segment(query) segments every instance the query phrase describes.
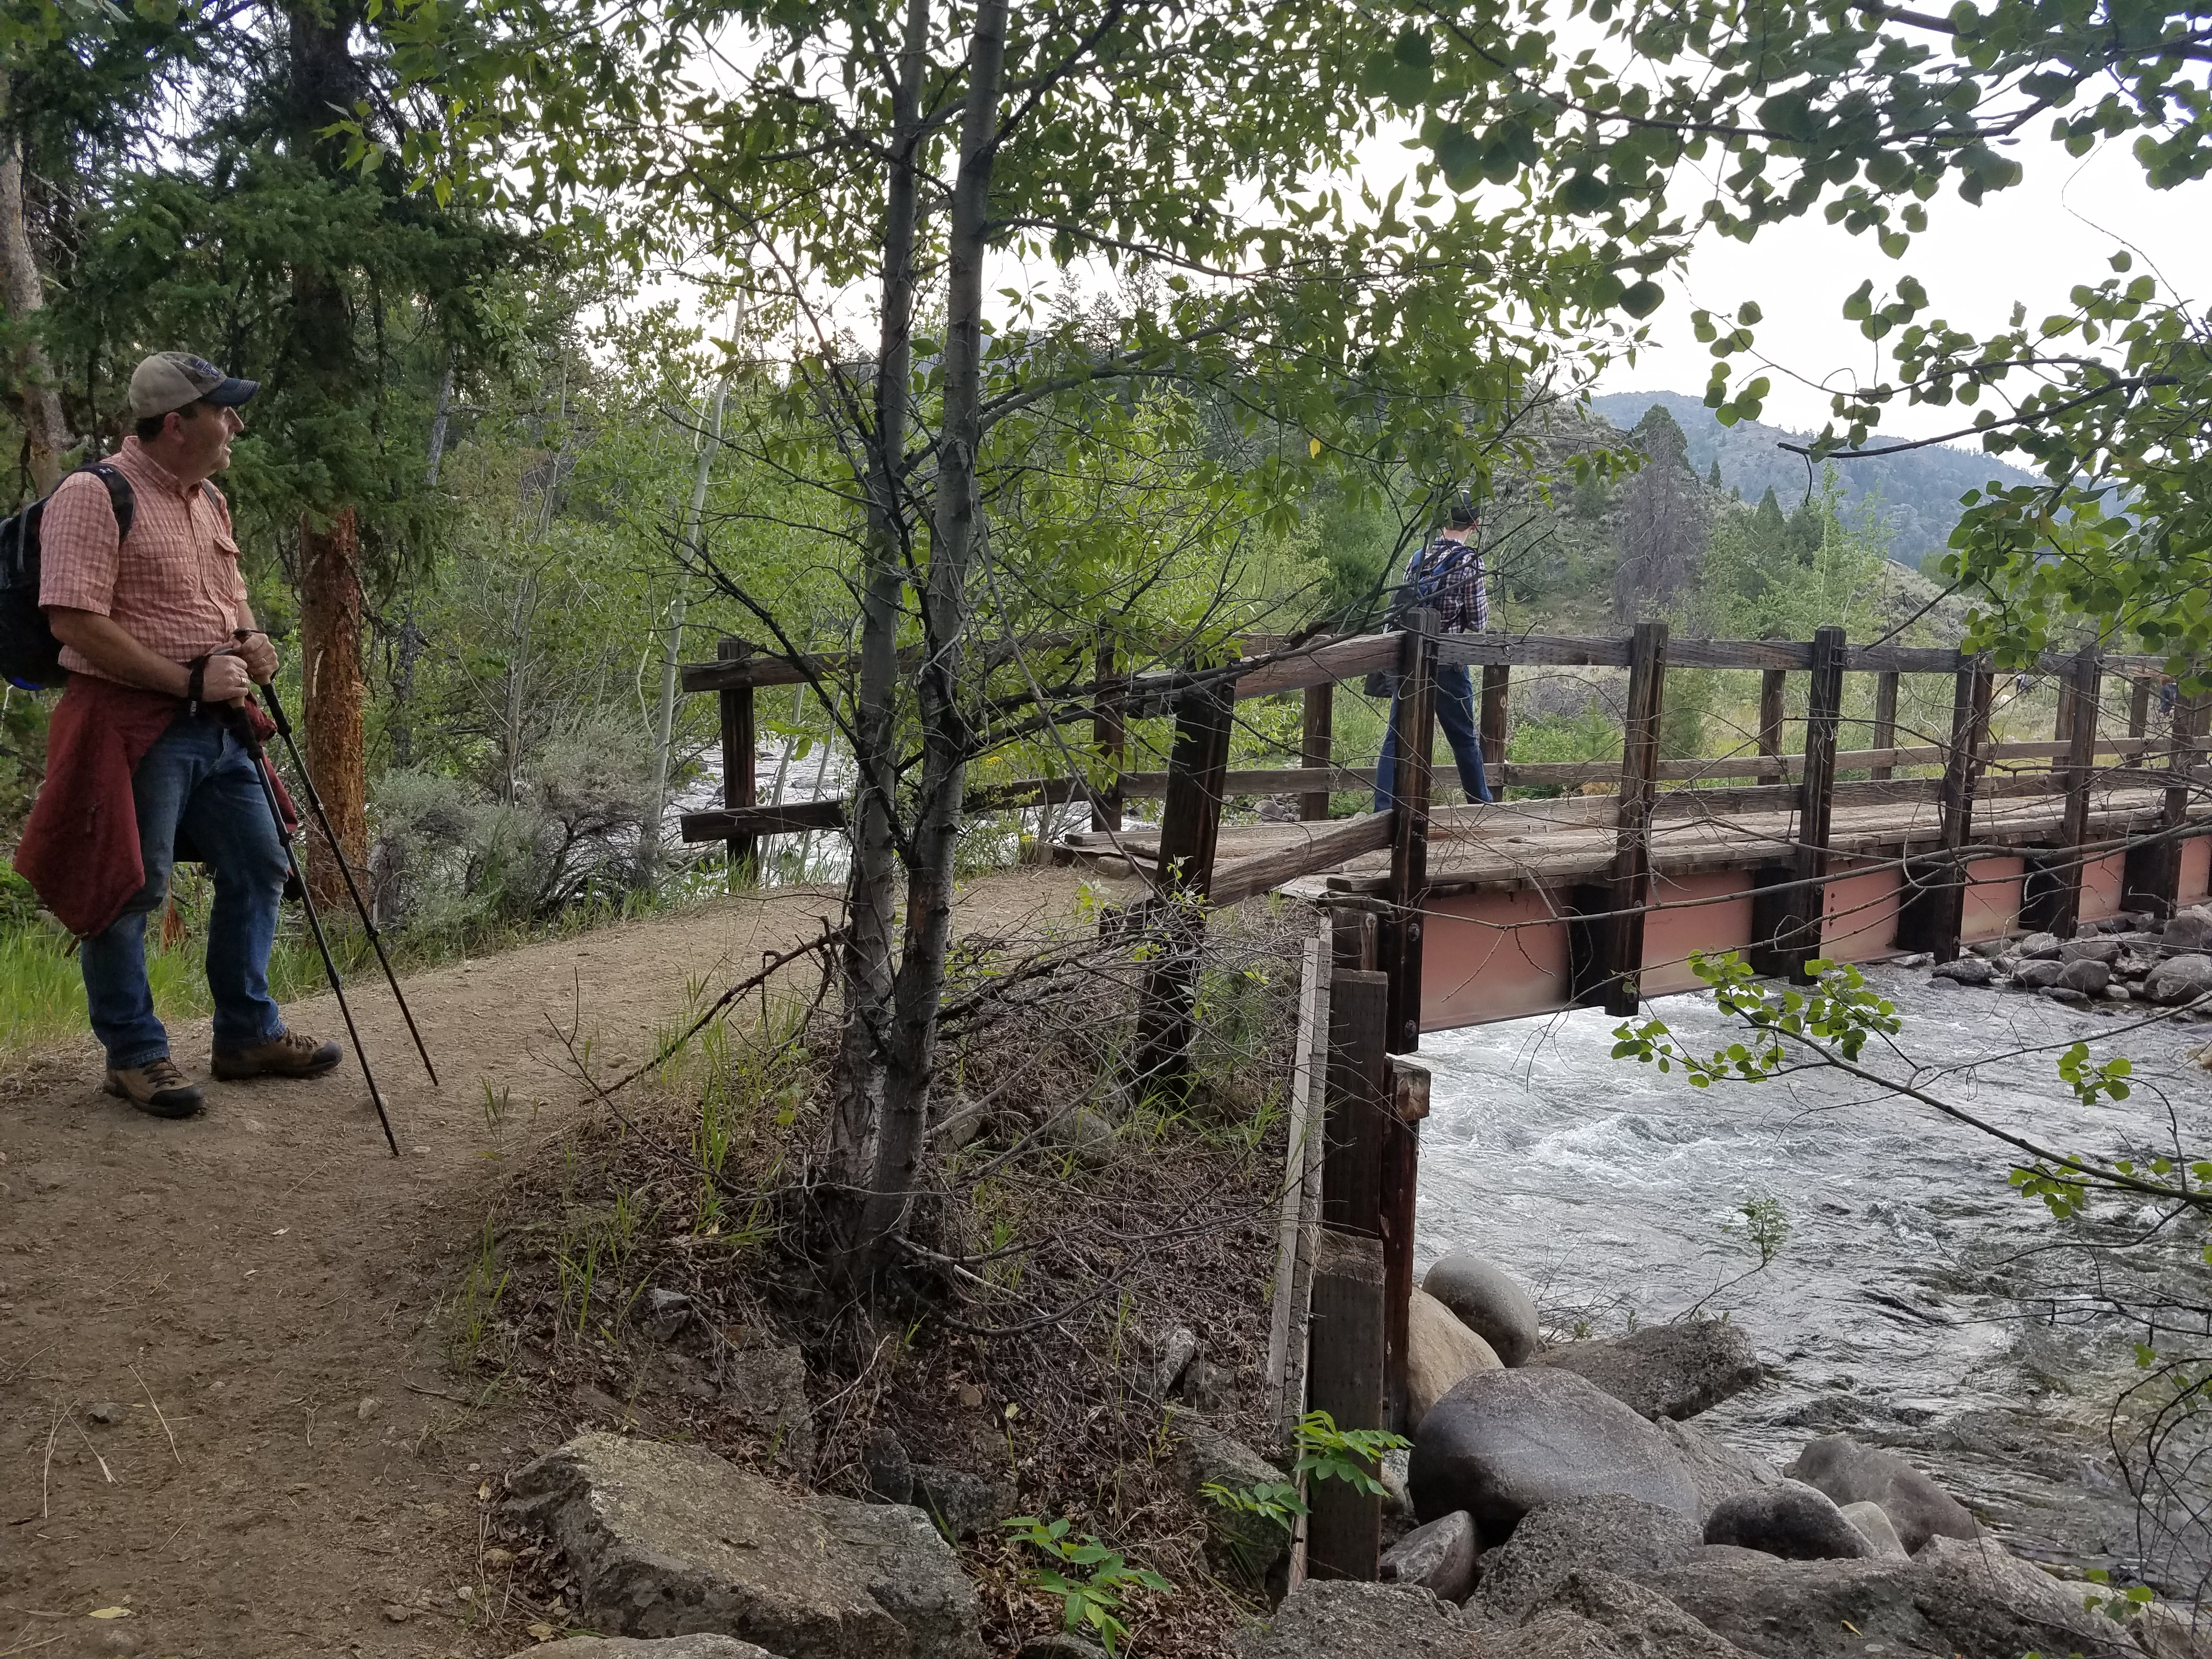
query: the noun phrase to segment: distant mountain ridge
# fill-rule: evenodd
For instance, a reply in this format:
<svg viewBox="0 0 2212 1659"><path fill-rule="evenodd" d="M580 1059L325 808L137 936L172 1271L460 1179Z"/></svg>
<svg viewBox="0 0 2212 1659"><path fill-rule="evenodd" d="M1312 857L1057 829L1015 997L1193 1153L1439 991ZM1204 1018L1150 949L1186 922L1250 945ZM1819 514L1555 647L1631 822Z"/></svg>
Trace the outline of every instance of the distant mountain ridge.
<svg viewBox="0 0 2212 1659"><path fill-rule="evenodd" d="M1980 453L1936 445L1894 456L1836 462L1847 509L1875 496L1893 538L1889 552L1893 561L1917 568L1923 556L1944 547L1960 514L1960 498L1966 490L1996 481L2008 485L2035 481L2033 474ZM1609 393L1592 399L1591 407L1624 431L1632 428L1655 403L1667 409L1688 439L1688 460L1701 477L1718 460L1723 487L1738 489L1746 501L1755 502L1771 486L1786 511L1820 482L1803 458L1777 448L1781 441L1806 442L1811 435L1753 421L1724 428L1698 396L1662 391Z"/></svg>

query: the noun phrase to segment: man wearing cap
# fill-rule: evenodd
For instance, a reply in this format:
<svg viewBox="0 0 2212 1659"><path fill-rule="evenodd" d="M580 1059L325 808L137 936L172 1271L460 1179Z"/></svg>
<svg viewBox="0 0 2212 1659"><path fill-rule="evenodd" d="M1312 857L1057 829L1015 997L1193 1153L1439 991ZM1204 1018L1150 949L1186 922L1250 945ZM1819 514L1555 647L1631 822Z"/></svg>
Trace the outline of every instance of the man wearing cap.
<svg viewBox="0 0 2212 1659"><path fill-rule="evenodd" d="M255 628L226 501L210 480L230 464L230 443L245 426L239 410L259 388L187 353L170 351L145 358L130 383L134 433L104 465L128 487L129 532L119 534L117 489L88 469L66 477L43 509L40 597L70 679L50 726L48 772L15 862L56 915L79 934L91 1026L106 1050L106 1089L157 1117L192 1116L203 1098L171 1059L167 1035L154 1010L143 951L146 920L164 901L179 848L209 865L216 883L205 963L214 1008L213 1073L217 1079L321 1075L338 1064L339 1048L286 1030L265 978L289 865L253 762L232 726L253 684L276 674L276 650Z"/></svg>
<svg viewBox="0 0 2212 1659"><path fill-rule="evenodd" d="M1401 604L1433 610L1441 633L1482 632L1488 628L1487 571L1479 546L1480 517L1470 491L1461 489L1443 526L1409 560ZM1470 802L1490 802L1470 674L1463 665L1440 664L1436 670L1436 715L1456 760L1462 786ZM1382 813L1394 808L1397 701L1395 694L1375 784L1375 811Z"/></svg>

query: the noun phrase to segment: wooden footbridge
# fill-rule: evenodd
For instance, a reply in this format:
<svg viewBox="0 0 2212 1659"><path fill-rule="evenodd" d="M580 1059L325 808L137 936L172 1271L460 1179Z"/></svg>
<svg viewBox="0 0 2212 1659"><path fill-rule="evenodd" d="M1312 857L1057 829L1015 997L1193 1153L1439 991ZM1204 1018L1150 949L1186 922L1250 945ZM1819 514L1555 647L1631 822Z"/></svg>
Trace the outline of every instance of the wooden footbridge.
<svg viewBox="0 0 2212 1659"><path fill-rule="evenodd" d="M2206 724L2204 702L2159 696L2163 661L2084 652L2041 664L2062 685L2051 739L1992 743L1989 726L1998 676L1987 661L1949 648L1852 645L1834 628L1806 642L1676 640L1656 622L1620 638L1437 634L1419 613L1406 632L1309 641L1245 640L1243 659L1203 671L1115 676L1110 651L1089 659L1054 711L1062 725L1088 724L1090 775L1026 779L969 793L970 810L1089 800L1093 827L1060 840L1056 856L1143 883L1155 903L1179 896L1220 905L1278 890L1336 908L1346 957L1390 975L1389 1048L1410 1052L1422 1032L1592 1004L1631 1013L1643 998L1695 986L1692 952L1741 949L1761 970L1799 975L1814 957L1862 961L1913 950L1949 960L1965 944L2033 928L2060 933L2124 909L2166 913L2212 890L2212 807L2197 789ZM763 835L842 826L842 802L761 805L754 799L752 696L757 689L834 678L838 659L774 656L729 641L717 661L685 669L684 688L721 696L726 806L684 817L686 842L726 840L743 857ZM1505 720L1513 672L1561 666L1626 670L1619 761L1518 766L1504 761ZM1407 756L1395 811L1330 819L1330 792L1366 788L1370 775L1333 763L1333 688L1380 671L1401 676L1399 753ZM1762 676L1757 743L1729 756L1661 760L1659 738L1669 668L1749 670ZM1485 805L1431 806L1435 672L1444 664L1480 670L1482 732L1493 787L1576 792ZM1227 763L1238 702L1294 694L1304 701L1297 766L1233 772ZM1911 675L1948 681L1949 720L1935 741L1898 744L1899 685ZM1173 744L1164 772L1122 771L1130 722L1172 718ZM1846 676L1874 677L1872 748L1839 750ZM1270 794L1298 799L1297 823L1224 824L1226 802ZM1802 748L1783 752L1790 676L1802 676ZM1161 799L1157 823L1125 822L1128 802ZM2104 709L2107 687L2126 686L2125 720ZM1023 642L1038 653L1071 652L1062 640Z"/></svg>

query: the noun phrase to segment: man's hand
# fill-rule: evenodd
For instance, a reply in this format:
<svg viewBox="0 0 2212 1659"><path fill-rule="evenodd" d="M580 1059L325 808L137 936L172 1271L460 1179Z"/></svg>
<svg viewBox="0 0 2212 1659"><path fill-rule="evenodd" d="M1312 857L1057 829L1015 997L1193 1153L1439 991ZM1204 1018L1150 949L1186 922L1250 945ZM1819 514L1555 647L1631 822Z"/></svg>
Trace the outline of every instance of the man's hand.
<svg viewBox="0 0 2212 1659"><path fill-rule="evenodd" d="M211 656L206 660L202 682L204 700L211 702L228 703L240 701L247 695L252 683L248 659L241 654L226 653Z"/></svg>
<svg viewBox="0 0 2212 1659"><path fill-rule="evenodd" d="M276 650L265 633L248 631L240 641L237 649L255 684L265 684L273 679L277 671L279 659Z"/></svg>

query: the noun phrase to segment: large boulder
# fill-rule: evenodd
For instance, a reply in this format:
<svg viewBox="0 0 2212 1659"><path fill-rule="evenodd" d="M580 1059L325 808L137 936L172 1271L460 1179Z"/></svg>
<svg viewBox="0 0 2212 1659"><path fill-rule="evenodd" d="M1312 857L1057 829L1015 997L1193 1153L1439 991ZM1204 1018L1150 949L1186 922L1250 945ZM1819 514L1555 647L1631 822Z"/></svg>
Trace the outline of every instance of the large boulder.
<svg viewBox="0 0 2212 1659"><path fill-rule="evenodd" d="M860 1651L905 1659L981 1659L979 1612L974 1589L928 1516L911 1507L798 1496L704 1449L590 1432L563 1444L512 1477L508 1488L518 1518L546 1529L562 1551L577 1581L583 1617L602 1631L643 1638L711 1631L736 1636L789 1659L842 1659Z"/></svg>
<svg viewBox="0 0 2212 1659"><path fill-rule="evenodd" d="M2124 948L2120 939L2108 935L2073 939L2062 944L2059 960L2067 963L2089 961L2110 966L2118 959Z"/></svg>
<svg viewBox="0 0 2212 1659"><path fill-rule="evenodd" d="M1981 1530L1971 1514L1926 1475L1891 1453L1863 1445L1847 1435L1836 1435L1808 1443L1786 1474L1820 1491L1838 1504L1873 1502L1887 1513L1905 1551L1915 1555L1929 1539L1940 1535L1962 1540L1976 1539Z"/></svg>
<svg viewBox="0 0 2212 1659"><path fill-rule="evenodd" d="M1571 1573L1588 1567L1625 1575L1678 1565L1690 1559L1701 1545L1700 1530L1696 1522L1672 1509L1610 1494L1571 1498L1532 1509L1501 1549L1486 1557L1474 1607L1493 1619L1516 1619L1548 1596Z"/></svg>
<svg viewBox="0 0 2212 1659"><path fill-rule="evenodd" d="M2015 955L2026 960L2057 960L2060 956L2063 945L2052 933L2039 932L2027 936L2020 941L2015 948Z"/></svg>
<svg viewBox="0 0 2212 1659"><path fill-rule="evenodd" d="M1242 1632L1235 1650L1240 1659L1490 1659L1497 1650L1485 1644L1458 1610L1425 1589L1410 1586L1337 1580L1308 1580L1291 1592L1269 1617Z"/></svg>
<svg viewBox="0 0 2212 1659"><path fill-rule="evenodd" d="M659 1638L579 1637L530 1647L510 1659L777 1659L761 1647L730 1637L711 1634L696 1634Z"/></svg>
<svg viewBox="0 0 2212 1659"><path fill-rule="evenodd" d="M2058 988L2067 966L2055 959L2025 960L2019 965L2014 975L2014 983L2021 988L2039 990Z"/></svg>
<svg viewBox="0 0 2212 1659"><path fill-rule="evenodd" d="M1711 1632L1660 1595L1625 1577L1585 1568L1571 1573L1510 1632L1510 1644L1502 1650L1512 1659L1749 1659L1743 1650Z"/></svg>
<svg viewBox="0 0 2212 1659"><path fill-rule="evenodd" d="M2062 963L2058 988L2077 991L2092 997L2103 995L2111 982L2112 970L2108 963L2092 959L2080 959Z"/></svg>
<svg viewBox="0 0 2212 1659"><path fill-rule="evenodd" d="M1462 1382L1433 1407L1416 1435L1409 1465L1409 1488L1417 1515L1431 1518L1463 1509L1470 1511L1485 1546L1506 1539L1525 1513L1542 1504L1600 1492L1637 1498L1689 1516L1698 1512L1698 1488L1667 1438L1632 1411L1569 1370L1533 1366L1522 1370L1480 1371Z"/></svg>
<svg viewBox="0 0 2212 1659"><path fill-rule="evenodd" d="M1421 1288L1448 1308L1460 1322L1483 1339L1507 1369L1526 1364L1540 1341L1536 1307L1516 1281L1492 1261L1469 1253L1454 1252L1436 1261L1423 1278Z"/></svg>
<svg viewBox="0 0 2212 1659"><path fill-rule="evenodd" d="M2168 1006L2192 1003L2212 990L2212 957L2191 954L2174 957L2160 963L2151 973L2145 984L2148 1000Z"/></svg>
<svg viewBox="0 0 2212 1659"><path fill-rule="evenodd" d="M1986 987L1991 983L1996 971L1990 962L1978 956L1967 955L1933 968L1932 978L1949 980L1963 986Z"/></svg>
<svg viewBox="0 0 2212 1659"><path fill-rule="evenodd" d="M1720 1504L1706 1520L1703 1534L1705 1544L1735 1546L1790 1559L1867 1559L1876 1553L1875 1547L1826 1494L1801 1482L1790 1480L1735 1496Z"/></svg>
<svg viewBox="0 0 2212 1659"><path fill-rule="evenodd" d="M1692 1425L1662 1418L1656 1425L1669 1441L1690 1474L1699 1494L1699 1517L1701 1523L1721 1502L1739 1493L1775 1485L1784 1478L1771 1464Z"/></svg>
<svg viewBox="0 0 2212 1659"><path fill-rule="evenodd" d="M1473 1588L1478 1549L1477 1532L1471 1518L1464 1510L1456 1512L1413 1529L1382 1553L1379 1576L1382 1582L1416 1586L1455 1603L1463 1601Z"/></svg>
<svg viewBox="0 0 2212 1659"><path fill-rule="evenodd" d="M1792 1561L1735 1550L1712 1550L1682 1565L1633 1576L1716 1633L1765 1659L1860 1659L1869 1652L1954 1655L1954 1659L2018 1659L2027 1652L2118 1656L2127 1650L2118 1627L2083 1611L2080 1597L1986 1540L1966 1542L1938 1537L1915 1559Z"/></svg>
<svg viewBox="0 0 2212 1659"><path fill-rule="evenodd" d="M1290 1550L1289 1531L1264 1517L1214 1503L1204 1490L1210 1485L1240 1492L1255 1486L1283 1484L1286 1474L1243 1443L1191 1417L1177 1413L1171 1427L1176 1438L1168 1469L1185 1494L1206 1516L1206 1552L1217 1569L1238 1574L1253 1583L1263 1583Z"/></svg>
<svg viewBox="0 0 2212 1659"><path fill-rule="evenodd" d="M1500 1358L1481 1335L1461 1322L1443 1302L1416 1287L1412 1292L1409 1311L1407 1429L1413 1431L1435 1402L1468 1376L1478 1370L1503 1369Z"/></svg>
<svg viewBox="0 0 2212 1659"><path fill-rule="evenodd" d="M1571 1370L1647 1418L1686 1419L1703 1412L1760 1381L1764 1374L1747 1331L1730 1321L1699 1320L1644 1327L1620 1338L1575 1342L1547 1351L1532 1364Z"/></svg>
<svg viewBox="0 0 2212 1659"><path fill-rule="evenodd" d="M2178 953L2212 951L2212 909L2199 906L2179 910L2164 924L2160 942L2166 950Z"/></svg>

